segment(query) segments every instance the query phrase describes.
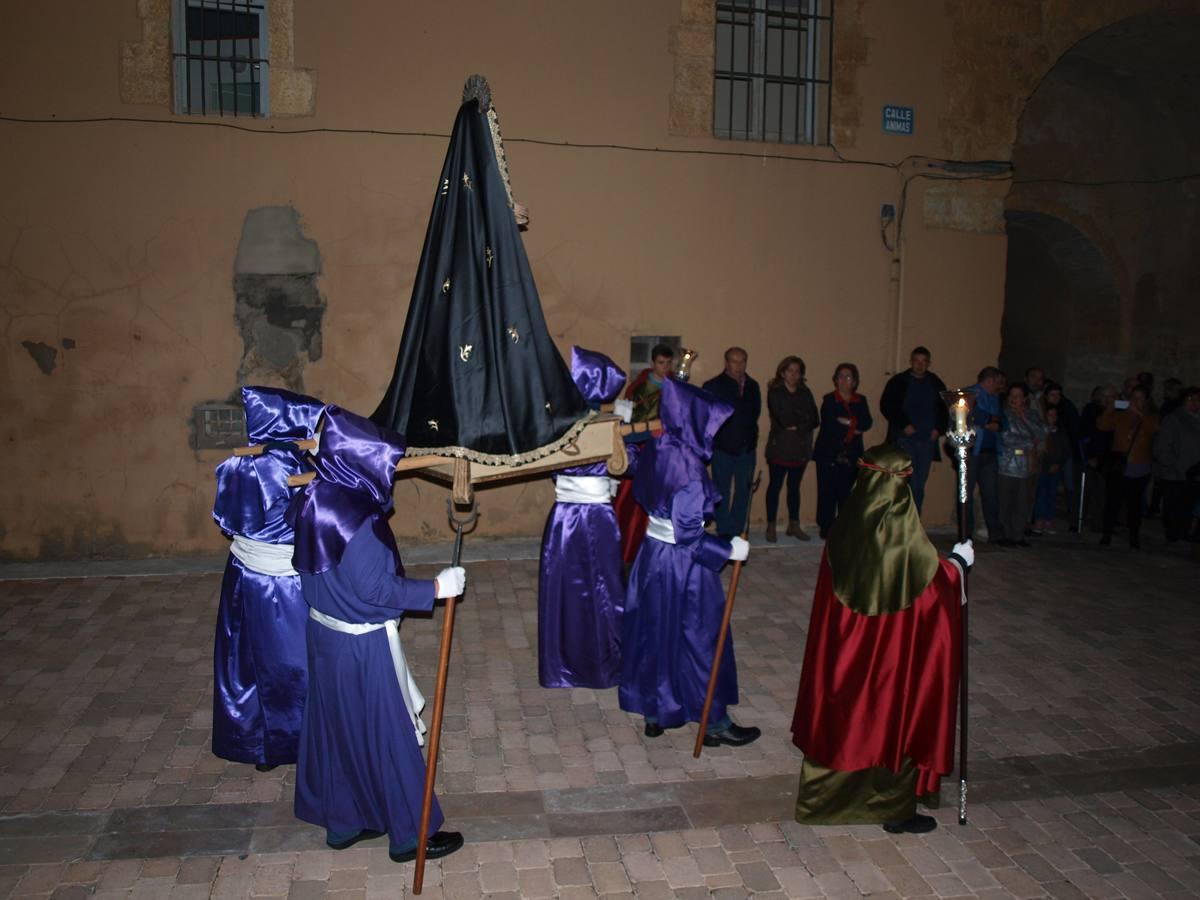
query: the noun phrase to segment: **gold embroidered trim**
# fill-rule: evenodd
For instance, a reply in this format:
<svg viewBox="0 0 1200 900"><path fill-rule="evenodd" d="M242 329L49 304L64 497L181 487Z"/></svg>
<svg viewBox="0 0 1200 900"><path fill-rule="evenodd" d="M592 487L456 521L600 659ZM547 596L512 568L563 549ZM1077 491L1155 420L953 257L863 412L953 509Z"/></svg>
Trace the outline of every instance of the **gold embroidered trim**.
<svg viewBox="0 0 1200 900"><path fill-rule="evenodd" d="M526 464L548 456L575 442L579 435L594 418L600 414L594 411L589 411L586 416L573 424L563 436L553 443L519 454L489 454L461 447L407 447L406 456L430 455L464 459L484 465L501 466L517 466Z"/></svg>
<svg viewBox="0 0 1200 900"><path fill-rule="evenodd" d="M506 191L508 206L513 209L514 204L508 166L503 146L498 120L498 116L493 106L489 108L486 113L492 138L493 145L498 168Z"/></svg>

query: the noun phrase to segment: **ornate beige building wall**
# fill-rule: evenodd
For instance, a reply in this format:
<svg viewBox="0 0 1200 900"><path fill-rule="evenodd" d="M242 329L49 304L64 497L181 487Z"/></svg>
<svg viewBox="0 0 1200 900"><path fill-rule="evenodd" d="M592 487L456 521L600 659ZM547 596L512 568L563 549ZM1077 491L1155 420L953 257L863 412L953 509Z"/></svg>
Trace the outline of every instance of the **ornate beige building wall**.
<svg viewBox="0 0 1200 900"><path fill-rule="evenodd" d="M834 147L731 144L710 137L712 5L695 0L400 4L271 0L272 118L228 128L189 126L171 112L166 0L123 0L80 7L66 23L19 5L0 36L0 111L43 123L0 122L5 157L0 194L0 318L4 325L0 435L10 477L0 482L0 557L20 559L216 552L225 544L210 517L214 467L226 453L191 449L193 407L234 396L245 349L238 321L238 244L262 210L279 210L316 249L310 278L322 322L294 376L308 393L364 413L373 409L390 377L443 152L464 76L477 70L490 76L503 122L514 191L533 213L526 244L550 327L564 354L574 342L626 360L632 334L679 334L701 353L694 378L714 375L728 343L748 348L751 373L765 383L782 355L800 353L819 396L840 360L856 361L874 409L886 378L916 342L932 347L934 367L948 382L966 383L999 353L1006 241L1002 218L1006 181L938 181L918 158L1009 158L1024 96L1072 39L1151 3L842 0L837 5L831 121ZM539 534L553 491L544 479L480 491L482 535ZM397 484L394 528L402 540L445 540L443 488L407 478ZM884 136L878 121L887 102L915 106L918 126L913 137ZM899 255L881 241L879 209L903 198L908 208ZM932 475L926 520L944 524L951 514L950 473L944 465ZM812 519L815 484L805 479L805 519ZM733 150L750 156L661 152Z"/></svg>

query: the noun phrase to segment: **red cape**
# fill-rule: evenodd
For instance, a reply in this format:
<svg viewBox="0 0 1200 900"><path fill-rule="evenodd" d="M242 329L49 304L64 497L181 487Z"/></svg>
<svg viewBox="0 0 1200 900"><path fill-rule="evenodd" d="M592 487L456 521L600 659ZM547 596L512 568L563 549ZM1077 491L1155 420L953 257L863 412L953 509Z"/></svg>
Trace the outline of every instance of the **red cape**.
<svg viewBox="0 0 1200 900"><path fill-rule="evenodd" d="M954 764L955 720L961 661L961 574L955 565L943 559L933 580L905 611L875 616L855 614L835 598L828 558L822 555L792 729L794 744L823 766L844 772L882 766L898 773L907 757L918 767L917 795L938 791L940 776L951 773Z"/></svg>
<svg viewBox="0 0 1200 900"><path fill-rule="evenodd" d="M621 483L613 500L613 506L620 532L623 562L630 566L636 558L648 525L648 515L633 497L632 478L626 477ZM624 398L633 400L636 389L647 381L652 368L645 368L627 385Z"/></svg>

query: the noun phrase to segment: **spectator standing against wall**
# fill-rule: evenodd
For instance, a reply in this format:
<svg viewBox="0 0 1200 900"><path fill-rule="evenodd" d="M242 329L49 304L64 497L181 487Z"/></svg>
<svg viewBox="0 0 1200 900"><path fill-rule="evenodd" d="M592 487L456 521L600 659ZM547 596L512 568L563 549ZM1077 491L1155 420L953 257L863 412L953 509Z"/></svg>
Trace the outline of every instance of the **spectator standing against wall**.
<svg viewBox="0 0 1200 900"><path fill-rule="evenodd" d="M948 411L940 395L946 389L943 381L929 369L931 358L930 350L919 345L910 354L910 369L893 376L887 383L880 401L880 410L888 422L887 441L903 449L912 458L913 470L909 483L918 512L922 510L925 486L932 463L941 459L937 438L947 430Z"/></svg>
<svg viewBox="0 0 1200 900"><path fill-rule="evenodd" d="M968 456L968 534L974 535L975 525L973 496L978 487L989 543L998 543L1003 536L999 513L997 459L998 437L1002 422L1001 395L1005 380L1004 374L995 366L986 366L979 372L974 390L976 397L972 420L977 435ZM957 490L955 496L957 522Z"/></svg>
<svg viewBox="0 0 1200 900"><path fill-rule="evenodd" d="M1042 413L1044 435L1041 444L1041 464L1037 479L1034 515L1034 531L1046 534L1054 534L1058 486L1065 480L1065 469L1069 453L1068 440L1065 430L1060 424L1060 408L1053 405L1046 405Z"/></svg>
<svg viewBox="0 0 1200 900"><path fill-rule="evenodd" d="M769 473L769 482L766 493L766 541L777 541L776 522L780 493L786 480L788 518L787 535L806 542L810 537L799 525L800 484L813 447L813 434L819 422L819 415L812 393L804 382L805 364L799 356L787 356L778 365L775 377L768 385L767 403L771 426L765 452Z"/></svg>
<svg viewBox="0 0 1200 900"><path fill-rule="evenodd" d="M734 346L725 351L725 371L703 384L704 389L734 408L734 412L715 435L712 462L713 481L722 498L714 511L718 535L725 540L741 535L745 523L756 456L758 424L762 406L759 384L746 373L748 354L743 348Z"/></svg>
<svg viewBox="0 0 1200 900"><path fill-rule="evenodd" d="M1063 483L1067 498L1069 531L1077 532L1079 492L1083 468L1081 421L1080 412L1073 403L1063 392L1062 386L1052 381L1047 382L1043 398L1043 411L1052 407L1057 409L1057 427L1062 436L1068 451L1062 465Z"/></svg>
<svg viewBox="0 0 1200 900"><path fill-rule="evenodd" d="M1152 444L1160 426L1157 415L1149 411L1149 394L1141 383L1130 389L1127 409L1118 409L1115 400L1110 400L1107 407L1096 423L1099 430L1113 433L1112 447L1101 464L1106 480L1106 492L1102 544L1109 545L1122 505L1126 508L1130 549L1140 549L1140 529L1152 467Z"/></svg>
<svg viewBox="0 0 1200 900"><path fill-rule="evenodd" d="M836 367L833 379L835 390L825 395L820 410L820 426L814 446L813 460L817 468L818 492L817 520L821 539L827 537L842 506L849 496L857 473L857 462L864 452L863 433L873 425L866 398L858 393L859 373L856 364L845 362Z"/></svg>
<svg viewBox="0 0 1200 900"><path fill-rule="evenodd" d="M1084 466L1082 490L1084 494L1082 516L1094 530L1101 530L1102 512L1104 505L1105 481L1099 465L1111 448L1113 433L1098 430L1096 423L1106 408L1110 396L1115 400L1119 394L1116 385L1095 386L1088 402L1081 411L1080 422L1080 440Z"/></svg>
<svg viewBox="0 0 1200 900"><path fill-rule="evenodd" d="M1163 419L1160 433L1154 451L1163 493L1162 516L1167 541L1172 542L1189 537L1191 522L1200 496L1200 387L1191 387L1182 393L1182 403ZM1190 536L1195 541L1200 535L1199 529Z"/></svg>
<svg viewBox="0 0 1200 900"><path fill-rule="evenodd" d="M1019 382L1008 386L1002 428L999 434L998 477L1000 512L1003 535L999 542L1003 547L1030 546L1023 536L1031 518L1031 481L1035 471L1034 458L1041 435L1041 423L1028 411L1029 393L1024 383Z"/></svg>

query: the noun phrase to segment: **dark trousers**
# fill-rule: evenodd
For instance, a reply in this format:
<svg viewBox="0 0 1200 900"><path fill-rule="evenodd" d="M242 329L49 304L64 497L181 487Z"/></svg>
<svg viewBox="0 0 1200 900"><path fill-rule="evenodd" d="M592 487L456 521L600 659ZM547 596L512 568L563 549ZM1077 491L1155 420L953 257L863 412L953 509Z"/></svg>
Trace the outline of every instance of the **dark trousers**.
<svg viewBox="0 0 1200 900"><path fill-rule="evenodd" d="M937 443L927 438L919 439L915 435L910 437L902 437L896 443L901 449L910 454L912 461L912 474L909 479L909 485L918 513L922 510L926 482L929 475Z"/></svg>
<svg viewBox="0 0 1200 900"><path fill-rule="evenodd" d="M817 462L818 497L817 520L820 531L825 534L833 525L840 509L849 495L857 472L854 464L832 462Z"/></svg>
<svg viewBox="0 0 1200 900"><path fill-rule="evenodd" d="M800 487L806 464L802 463L798 466L786 466L769 463L769 481L766 493L766 510L768 523L775 523L778 514L779 496L786 480L787 492L786 499L789 521L799 521Z"/></svg>
<svg viewBox="0 0 1200 900"><path fill-rule="evenodd" d="M751 481L756 459L756 452L752 449L736 456L717 450L713 455L711 463L713 482L723 498L714 510L718 535L741 535L746 525Z"/></svg>
<svg viewBox="0 0 1200 900"><path fill-rule="evenodd" d="M1146 501L1145 495L1150 479L1149 475L1133 478L1122 475L1106 477L1106 489L1103 530L1105 535L1111 535L1116 525L1122 506L1125 507L1130 540L1133 541L1138 539Z"/></svg>
<svg viewBox="0 0 1200 900"><path fill-rule="evenodd" d="M1168 541L1176 541L1188 537L1196 504L1200 496L1200 484L1184 481L1158 480L1157 484L1161 485L1162 493L1162 516L1165 534Z"/></svg>
<svg viewBox="0 0 1200 900"><path fill-rule="evenodd" d="M1001 474L997 478L1002 537L1010 541L1019 541L1024 539L1024 531L1030 521L1031 497L1031 478L1008 476Z"/></svg>

